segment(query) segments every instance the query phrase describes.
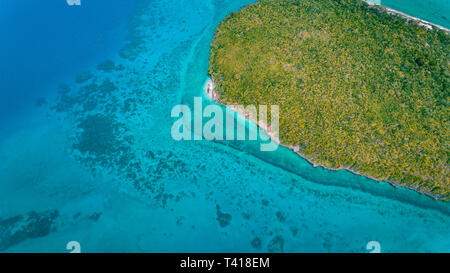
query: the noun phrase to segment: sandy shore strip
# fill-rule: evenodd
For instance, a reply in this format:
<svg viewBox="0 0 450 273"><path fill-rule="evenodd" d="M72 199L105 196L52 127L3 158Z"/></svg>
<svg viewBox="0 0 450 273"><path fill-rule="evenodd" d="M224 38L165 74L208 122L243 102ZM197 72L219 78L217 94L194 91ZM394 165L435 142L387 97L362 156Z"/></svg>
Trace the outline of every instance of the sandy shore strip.
<svg viewBox="0 0 450 273"><path fill-rule="evenodd" d="M419 26L425 27L427 29L431 30L435 28L445 31L446 33L450 33L450 30L442 26L429 22L413 16L404 13L378 4L366 1L365 2L371 6L380 8L386 11L388 14L393 15L397 15L403 18L407 19L407 21L415 21L417 22Z"/></svg>
<svg viewBox="0 0 450 273"><path fill-rule="evenodd" d="M276 132L272 132L272 128L263 122L262 120L260 121L254 119L247 113L243 111L243 109L237 107L237 103L233 105L224 105L227 108L237 113L242 119L250 121L258 125L258 127L263 129L267 135L271 140L279 145L281 145L278 134L276 136ZM204 88L204 92L206 97L211 100L218 104L223 105L221 102L219 96L215 90L215 84L213 79L209 78Z"/></svg>

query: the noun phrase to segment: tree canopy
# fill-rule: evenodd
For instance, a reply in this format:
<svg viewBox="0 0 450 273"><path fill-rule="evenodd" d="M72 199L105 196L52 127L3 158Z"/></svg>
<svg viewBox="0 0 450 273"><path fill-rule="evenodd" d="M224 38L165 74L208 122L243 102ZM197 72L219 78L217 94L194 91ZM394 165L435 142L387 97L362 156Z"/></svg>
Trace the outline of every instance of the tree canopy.
<svg viewBox="0 0 450 273"><path fill-rule="evenodd" d="M329 168L347 168L377 179L393 182L450 201L449 156L449 124L450 38L448 33L437 29L428 30L402 17L388 14L383 8L370 6L361 0L262 0L228 16L219 26L211 46L210 66L209 73L213 76L222 104L260 105L280 105L280 139L282 144L300 147L299 153L316 163Z"/></svg>

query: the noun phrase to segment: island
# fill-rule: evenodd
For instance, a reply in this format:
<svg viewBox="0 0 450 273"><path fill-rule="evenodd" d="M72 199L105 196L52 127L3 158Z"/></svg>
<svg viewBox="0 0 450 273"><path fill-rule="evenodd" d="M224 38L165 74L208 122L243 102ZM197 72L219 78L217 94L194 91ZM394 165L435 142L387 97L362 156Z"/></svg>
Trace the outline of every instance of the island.
<svg viewBox="0 0 450 273"><path fill-rule="evenodd" d="M450 200L449 156L450 138L449 122L450 50L450 38L447 30L376 5L370 5L361 0L262 0L228 16L220 23L211 46L209 73L212 79L214 99L224 105L280 105L279 141L315 165L334 170L344 169L380 181L386 181L396 186L406 187L440 200Z"/></svg>

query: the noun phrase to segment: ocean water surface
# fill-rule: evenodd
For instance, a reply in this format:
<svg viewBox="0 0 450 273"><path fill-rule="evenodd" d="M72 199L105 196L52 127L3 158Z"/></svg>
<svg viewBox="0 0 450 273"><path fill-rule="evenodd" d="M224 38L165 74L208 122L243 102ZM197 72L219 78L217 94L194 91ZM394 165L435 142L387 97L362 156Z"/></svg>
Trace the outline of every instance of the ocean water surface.
<svg viewBox="0 0 450 273"><path fill-rule="evenodd" d="M412 16L425 20L444 27L448 29L450 28L450 0L424 0L420 1L402 0L381 0L381 4L390 8L401 11Z"/></svg>
<svg viewBox="0 0 450 273"><path fill-rule="evenodd" d="M1 64L0 195L0 252L71 252L66 247L70 241L79 242L82 252L369 252L366 245L371 241L379 241L382 252L450 252L450 205L402 188L397 188L343 171L336 172L314 167L287 149L281 148L273 152L261 152L257 141L174 141L171 136L171 108L180 103L193 106L194 97L202 96L208 68L209 46L218 23L229 13L256 1L250 0L151 0L119 1L81 0L81 6L69 6L62 0L40 2L20 0L0 2L1 37L8 37L7 43L0 43ZM450 26L448 1L392 1L382 4L446 27ZM203 106L212 103L203 96Z"/></svg>

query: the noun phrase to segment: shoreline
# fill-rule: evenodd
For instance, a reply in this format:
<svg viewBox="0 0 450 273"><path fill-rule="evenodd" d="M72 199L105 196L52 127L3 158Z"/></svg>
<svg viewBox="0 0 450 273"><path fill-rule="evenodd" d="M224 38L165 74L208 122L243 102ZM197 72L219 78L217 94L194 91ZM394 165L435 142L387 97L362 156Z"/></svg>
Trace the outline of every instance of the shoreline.
<svg viewBox="0 0 450 273"><path fill-rule="evenodd" d="M204 87L204 95L209 99L217 104L221 105L230 109L235 112L239 115L244 119L254 123L260 128L264 130L271 140L275 142L279 145L283 147L287 148L292 151L299 156L304 159L311 165L315 168L321 167L327 170L333 171L337 171L344 170L356 175L360 176L379 182L384 182L396 188L400 187L408 189L424 195L436 200L445 201L442 197L431 193L425 190L419 189L416 187L401 184L400 182L396 182L388 180L379 179L371 175L367 175L363 174L357 170L348 167L342 166L339 168L334 168L325 166L325 165L314 162L313 159L301 153L299 146L295 146L282 144L278 137L273 135L270 131L270 125L269 127L262 123L249 118L247 114L233 106L238 104L227 105L223 104L220 100L220 96L215 90L216 85L214 81L214 77L211 75L208 76L210 77Z"/></svg>
<svg viewBox="0 0 450 273"><path fill-rule="evenodd" d="M407 22L412 21L413 21L417 22L419 26L426 28L427 30L431 30L435 28L445 31L446 33L450 33L450 30L444 27L430 22L413 16L407 14L397 10L381 5L370 2L364 1L365 2L371 7L375 8L379 8L386 12L390 15L396 15L401 17L407 19Z"/></svg>

